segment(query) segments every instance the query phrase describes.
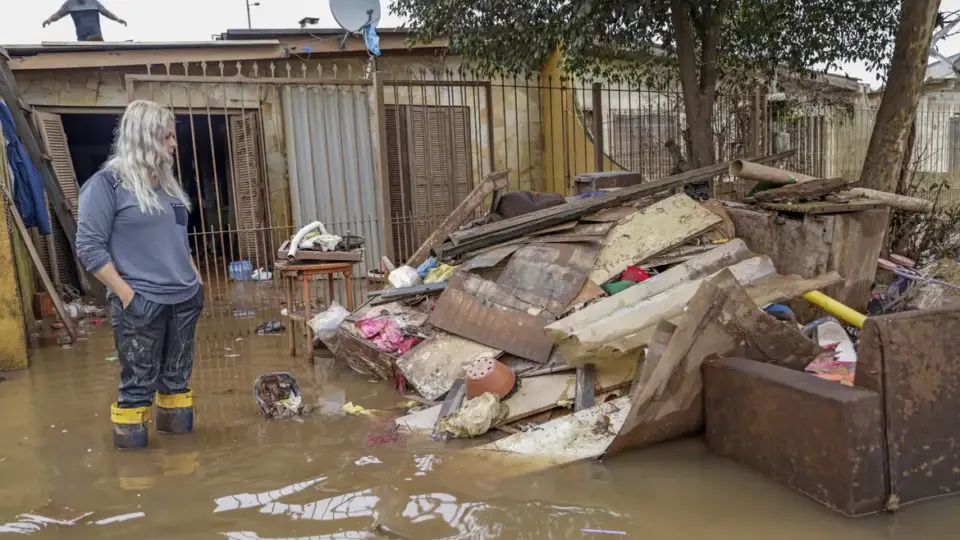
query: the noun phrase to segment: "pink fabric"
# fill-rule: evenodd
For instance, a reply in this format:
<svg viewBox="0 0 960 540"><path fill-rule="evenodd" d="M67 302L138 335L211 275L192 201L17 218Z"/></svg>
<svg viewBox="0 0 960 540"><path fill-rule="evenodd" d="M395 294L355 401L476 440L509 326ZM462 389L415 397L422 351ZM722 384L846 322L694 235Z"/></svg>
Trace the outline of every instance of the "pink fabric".
<svg viewBox="0 0 960 540"><path fill-rule="evenodd" d="M418 337L414 336L408 336L404 338L400 346L399 351L401 355L405 354L422 341L422 339Z"/></svg>
<svg viewBox="0 0 960 540"><path fill-rule="evenodd" d="M395 352L399 349L404 338L403 334L394 321L389 321L376 337L372 340L379 350L389 353Z"/></svg>
<svg viewBox="0 0 960 540"><path fill-rule="evenodd" d="M366 339L370 339L378 335L384 328L387 324L387 321L377 318L366 318L358 321L356 325L360 332L361 336Z"/></svg>

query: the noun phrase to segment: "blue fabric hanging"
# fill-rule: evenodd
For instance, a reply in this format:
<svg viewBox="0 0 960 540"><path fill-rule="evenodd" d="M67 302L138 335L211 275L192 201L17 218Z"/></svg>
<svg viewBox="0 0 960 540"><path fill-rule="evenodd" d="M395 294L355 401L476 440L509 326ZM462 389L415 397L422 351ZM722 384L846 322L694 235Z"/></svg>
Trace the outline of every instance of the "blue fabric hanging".
<svg viewBox="0 0 960 540"><path fill-rule="evenodd" d="M363 29L363 33L365 44L369 53L375 56L380 56L381 52L379 46L379 37L373 24L367 24Z"/></svg>
<svg viewBox="0 0 960 540"><path fill-rule="evenodd" d="M39 233L44 235L51 234L50 220L46 210L45 196L42 179L39 172L30 159L19 138L11 112L6 103L0 101L0 121L6 143L6 153L13 176L13 196L15 204L27 228L37 227Z"/></svg>

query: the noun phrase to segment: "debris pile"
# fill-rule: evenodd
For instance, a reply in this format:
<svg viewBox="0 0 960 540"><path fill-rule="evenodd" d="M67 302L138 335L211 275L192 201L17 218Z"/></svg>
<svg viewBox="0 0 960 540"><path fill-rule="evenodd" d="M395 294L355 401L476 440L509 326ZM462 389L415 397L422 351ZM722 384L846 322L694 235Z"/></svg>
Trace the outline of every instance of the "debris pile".
<svg viewBox="0 0 960 540"><path fill-rule="evenodd" d="M510 198L499 193L503 172L485 179L457 210L459 224L449 218L406 265L391 269L388 280L394 287L371 293L371 301L345 319L339 330L339 356L360 373L393 382L401 392L416 391L424 404L396 421L401 427L445 438L450 435L475 437L492 429L512 436L497 443L510 445L513 438L551 437L548 426L576 422L579 414L603 423L577 435L580 445L591 439L597 452L571 451L581 458L606 454L619 433L627 446L686 434L702 427L702 415L693 415L685 424L672 422L670 430L652 428L658 435L633 435L635 425L646 425L645 416L633 410L641 391L660 388L654 395L659 403L678 375L673 368L661 375L650 358L651 350L669 351L674 341L657 333L670 325L680 332L698 298L719 279L740 293L727 308L737 314L735 329L722 326L727 312L708 309L690 332L693 336L704 323L718 326L702 356L719 353L718 342L738 352L745 347L803 371L816 360L834 361L834 355L803 334L796 318L787 322L759 309L842 283L843 277L833 270L809 276L783 275L769 256L756 254L740 239L726 207L715 201L697 202L680 191L685 184L702 181L725 171L727 163L637 185L584 195L562 201L525 194ZM700 401L700 386L680 377L680 402L656 414L673 419L669 411L688 414ZM485 218L463 225L484 199L480 194L492 195L493 205ZM688 356L678 349L665 365L684 363L698 382L699 363L682 362ZM479 404L476 397L494 398L503 408ZM462 418L490 419L464 428ZM782 154L759 159L766 164L782 158ZM553 456L549 445L535 452Z"/></svg>

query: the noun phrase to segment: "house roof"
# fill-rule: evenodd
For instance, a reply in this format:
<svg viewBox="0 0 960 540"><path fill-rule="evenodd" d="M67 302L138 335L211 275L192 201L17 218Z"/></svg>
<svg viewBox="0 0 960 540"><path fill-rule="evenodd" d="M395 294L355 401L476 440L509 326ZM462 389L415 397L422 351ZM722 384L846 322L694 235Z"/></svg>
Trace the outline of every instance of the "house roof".
<svg viewBox="0 0 960 540"><path fill-rule="evenodd" d="M320 36L343 36L346 32L341 28L322 28L308 27L303 28L259 29L229 29L222 33L219 39L225 41L260 39L306 38ZM396 36L406 36L410 34L409 29L397 28L377 28L377 34L381 36L391 35Z"/></svg>
<svg viewBox="0 0 960 540"><path fill-rule="evenodd" d="M951 65L941 59L927 65L924 81L927 82L937 80L954 79L958 78L956 73ZM956 63L960 58L960 53L948 57L948 60L952 63Z"/></svg>
<svg viewBox="0 0 960 540"><path fill-rule="evenodd" d="M135 41L113 42L42 42L38 44L22 44L2 45L12 57L25 56L46 53L85 52L109 52L143 50L160 50L210 48L229 48L269 45L275 46L280 44L279 39L258 39L256 40L210 41L198 42L191 41L175 42L141 42Z"/></svg>

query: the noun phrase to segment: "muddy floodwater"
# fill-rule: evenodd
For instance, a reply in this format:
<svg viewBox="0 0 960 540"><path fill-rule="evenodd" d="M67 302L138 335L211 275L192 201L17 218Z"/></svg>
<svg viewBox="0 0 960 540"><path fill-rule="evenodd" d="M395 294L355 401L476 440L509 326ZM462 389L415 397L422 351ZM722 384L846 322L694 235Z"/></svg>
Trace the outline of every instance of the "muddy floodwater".
<svg viewBox="0 0 960 540"><path fill-rule="evenodd" d="M414 539L571 539L636 538L661 540L684 539L953 539L960 524L960 497L908 507L897 515L847 521L733 463L709 455L696 439L630 452L605 463L583 463L521 476L507 463L463 459L455 444L445 445L416 436L393 437L384 418L318 414L301 421L264 422L251 394L255 377L266 371L292 371L309 403L320 399L331 412L346 402L389 412L401 399L388 384L370 381L329 358L319 357L315 366L289 356L286 336L255 336L201 342L193 382L197 403L196 432L186 436L160 436L152 431L149 450L125 453L114 450L110 439L109 406L115 398L119 370L109 330L103 327L69 350L52 346L34 352L29 371L2 374L0 400L0 535L74 539L140 538L321 539L403 538Z"/></svg>

